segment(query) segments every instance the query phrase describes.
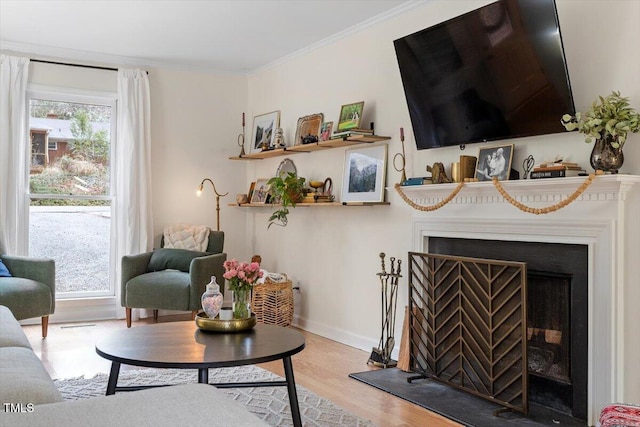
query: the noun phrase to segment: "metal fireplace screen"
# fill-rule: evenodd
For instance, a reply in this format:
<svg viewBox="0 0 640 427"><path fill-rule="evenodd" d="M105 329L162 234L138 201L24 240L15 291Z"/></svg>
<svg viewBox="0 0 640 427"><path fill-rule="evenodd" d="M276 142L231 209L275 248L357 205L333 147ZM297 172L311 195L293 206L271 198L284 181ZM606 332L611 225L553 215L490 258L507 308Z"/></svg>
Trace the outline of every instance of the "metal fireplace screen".
<svg viewBox="0 0 640 427"><path fill-rule="evenodd" d="M522 263L420 253L409 253L409 297L411 360L411 370L425 376L464 390L515 411L527 414L528 408L526 318L526 264Z"/></svg>

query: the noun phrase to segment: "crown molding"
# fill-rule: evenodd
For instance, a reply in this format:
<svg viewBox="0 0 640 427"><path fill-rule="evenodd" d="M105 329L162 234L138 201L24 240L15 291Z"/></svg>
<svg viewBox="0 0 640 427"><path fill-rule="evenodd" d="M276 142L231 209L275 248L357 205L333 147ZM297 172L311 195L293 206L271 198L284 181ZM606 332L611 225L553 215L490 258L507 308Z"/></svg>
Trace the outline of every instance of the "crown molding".
<svg viewBox="0 0 640 427"><path fill-rule="evenodd" d="M244 72L235 72L225 71L207 67L202 67L158 61L146 60L130 57L106 54L88 51L22 43L16 42L0 41L0 51L3 53L12 53L21 56L29 56L35 59L68 62L75 62L90 65L109 67L126 67L148 69L158 68L159 69L171 69L190 72L223 74L230 75L244 75L248 73Z"/></svg>

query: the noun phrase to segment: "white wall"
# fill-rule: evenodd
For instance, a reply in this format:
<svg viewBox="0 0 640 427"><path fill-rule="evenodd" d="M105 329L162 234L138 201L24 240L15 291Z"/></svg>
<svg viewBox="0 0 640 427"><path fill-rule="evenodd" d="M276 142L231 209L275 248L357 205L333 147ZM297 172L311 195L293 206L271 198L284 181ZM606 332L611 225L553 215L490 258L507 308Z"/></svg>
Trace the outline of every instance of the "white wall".
<svg viewBox="0 0 640 427"><path fill-rule="evenodd" d="M226 205L234 202L236 193L247 193L247 187L243 165L231 162L228 158L238 154L237 136L241 131L241 116L247 101L246 76L216 75L171 70L153 69L150 74L152 109L151 116L153 196L154 227L158 237L165 226L179 222L207 225L216 230L216 198L212 186L207 182L200 198L196 197L196 191L203 178L211 178L220 194L230 193L220 199L220 229L225 232L225 251L231 256L245 257L250 255L246 248L247 237L244 216Z"/></svg>
<svg viewBox="0 0 640 427"><path fill-rule="evenodd" d="M375 273L380 272L379 251L406 261L411 245L411 209L390 189L385 197L391 206L298 208L291 214L287 228L272 227L268 232L266 226L270 209L243 209L253 230L252 251L262 255L265 268L289 274L299 281L302 294L297 310L299 324L310 330L367 350L379 340L381 315L379 281ZM249 116L276 110L282 111L281 123L288 141L292 140L298 117L322 111L326 121L336 121L341 104L365 100L363 123L375 122L377 134L391 136L386 185L391 186L399 180L400 174L393 170L391 159L400 150L399 127L406 129L407 176L424 176L426 166L438 161L448 165L462 154L476 155L479 145L470 145L463 153L456 147L415 151L409 116L393 47L393 40L489 3L485 1L430 1L423 6L331 44L249 76ZM577 110L582 111L598 96L617 89L630 98L635 109L640 109L640 31L640 1L594 1L584 2L558 0L558 11ZM538 161L560 155L587 166L592 146L584 144L581 134L568 133L517 140L513 164L519 169L525 156L532 154ZM345 149L335 149L307 154L291 154L300 175L313 180L333 179L335 193L340 194ZM625 147L625 162L621 172L640 174L640 135L633 134ZM247 180L273 176L282 157L248 163ZM399 307L403 307L407 300L406 268L405 276L401 281ZM399 343L403 313L399 310L396 326L396 338Z"/></svg>

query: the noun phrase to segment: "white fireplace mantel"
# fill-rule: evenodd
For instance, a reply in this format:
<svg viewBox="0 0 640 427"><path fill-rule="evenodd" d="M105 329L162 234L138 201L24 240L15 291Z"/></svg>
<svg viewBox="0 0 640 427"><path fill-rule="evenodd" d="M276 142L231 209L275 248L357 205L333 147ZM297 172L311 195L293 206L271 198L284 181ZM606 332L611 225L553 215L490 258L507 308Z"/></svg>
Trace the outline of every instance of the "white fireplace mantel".
<svg viewBox="0 0 640 427"><path fill-rule="evenodd" d="M588 425L595 425L600 411L605 405L614 402L640 403L640 334L638 330L640 317L640 175L606 175L596 177L590 186L571 204L552 213L537 215L523 212L508 203L491 182L466 183L456 197L440 209L433 211L413 210L413 251L428 252L429 237L442 237L577 244L588 246L589 325L588 338ZM511 181L501 182L506 192L519 202L534 208L543 208L558 203L576 191L587 177ZM424 206L433 205L447 198L458 184L429 185L401 187L404 192L414 203Z"/></svg>

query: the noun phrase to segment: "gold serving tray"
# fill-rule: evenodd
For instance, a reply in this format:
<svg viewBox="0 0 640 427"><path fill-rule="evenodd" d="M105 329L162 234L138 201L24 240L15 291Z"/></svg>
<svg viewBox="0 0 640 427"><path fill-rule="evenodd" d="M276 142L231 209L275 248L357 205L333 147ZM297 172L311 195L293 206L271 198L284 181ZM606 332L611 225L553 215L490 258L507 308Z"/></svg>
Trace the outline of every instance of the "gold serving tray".
<svg viewBox="0 0 640 427"><path fill-rule="evenodd" d="M244 331L252 329L256 324L256 317L254 313L251 313L251 318L241 319L224 320L216 319L211 319L207 317L206 313L200 312L196 315L195 322L199 329L204 331L220 333L231 333Z"/></svg>

